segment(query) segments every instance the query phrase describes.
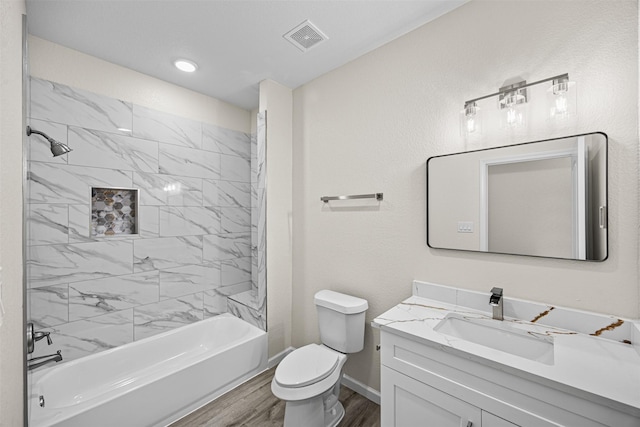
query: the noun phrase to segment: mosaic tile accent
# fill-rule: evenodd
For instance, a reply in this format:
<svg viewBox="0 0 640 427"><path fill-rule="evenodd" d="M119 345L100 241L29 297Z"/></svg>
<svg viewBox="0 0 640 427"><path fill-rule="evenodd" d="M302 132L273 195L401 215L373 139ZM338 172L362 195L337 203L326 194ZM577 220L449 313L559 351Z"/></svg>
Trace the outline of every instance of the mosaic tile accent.
<svg viewBox="0 0 640 427"><path fill-rule="evenodd" d="M96 237L103 237L122 235L133 235L138 234L138 218L137 214L138 204L138 190L134 189L98 188L92 187L91 194L91 236Z"/></svg>

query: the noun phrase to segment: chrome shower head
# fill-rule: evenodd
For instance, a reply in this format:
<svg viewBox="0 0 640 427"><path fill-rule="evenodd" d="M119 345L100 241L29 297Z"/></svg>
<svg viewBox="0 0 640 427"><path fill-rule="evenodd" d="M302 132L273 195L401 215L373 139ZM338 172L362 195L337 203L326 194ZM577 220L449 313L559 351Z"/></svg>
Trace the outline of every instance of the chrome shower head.
<svg viewBox="0 0 640 427"><path fill-rule="evenodd" d="M43 136L50 144L50 149L54 157L66 154L73 150L65 144L58 141L50 137L44 133L40 131L35 130L27 126L26 131L27 136L30 136L33 132L33 134L37 134Z"/></svg>

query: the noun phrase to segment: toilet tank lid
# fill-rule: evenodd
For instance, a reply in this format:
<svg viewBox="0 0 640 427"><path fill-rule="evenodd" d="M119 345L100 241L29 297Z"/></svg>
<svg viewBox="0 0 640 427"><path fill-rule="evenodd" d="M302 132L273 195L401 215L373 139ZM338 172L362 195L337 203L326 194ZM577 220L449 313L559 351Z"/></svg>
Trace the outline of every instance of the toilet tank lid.
<svg viewBox="0 0 640 427"><path fill-rule="evenodd" d="M314 302L317 306L321 306L345 314L354 314L363 312L367 310L368 304L366 300L356 297L329 290L321 290L315 294Z"/></svg>

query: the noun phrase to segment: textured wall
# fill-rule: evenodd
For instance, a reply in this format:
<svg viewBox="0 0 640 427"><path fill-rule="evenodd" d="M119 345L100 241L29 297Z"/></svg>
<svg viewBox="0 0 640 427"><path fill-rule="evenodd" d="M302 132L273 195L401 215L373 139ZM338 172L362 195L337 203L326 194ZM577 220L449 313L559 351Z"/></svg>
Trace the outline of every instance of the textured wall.
<svg viewBox="0 0 640 427"><path fill-rule="evenodd" d="M31 135L29 143L28 281L29 319L39 329L51 330L56 344L50 348L38 342L36 355L50 353L52 348L62 348L65 362L143 338L228 311L227 296L252 293L251 230L251 151L249 134L168 114L97 94L34 78L31 82L31 126L69 145L74 150L65 156L51 157L47 142L39 136ZM118 187L139 189L139 206L129 206L139 218L138 235L93 236L90 232L91 211L90 187ZM238 314L245 311L241 303L229 302L229 310ZM133 129L125 133L120 128Z"/></svg>
<svg viewBox="0 0 640 427"><path fill-rule="evenodd" d="M2 270L1 296L6 311L0 327L0 427L12 427L22 425L24 413L23 408L23 350L24 346L23 309L22 230L22 145L23 134L22 99L22 15L25 11L25 1L2 0L0 4L0 266Z"/></svg>
<svg viewBox="0 0 640 427"><path fill-rule="evenodd" d="M639 317L638 260L638 18L636 1L472 1L452 12L294 91L294 139L293 346L300 346L318 339L313 293L325 287L368 299L367 322L410 295L412 278L483 291L501 285L510 296L628 317ZM609 259L602 264L428 249L425 240L425 160L434 155L589 132L602 131L609 135ZM545 121L532 122L522 130L511 132L492 127L476 141L464 141L459 135L459 113L465 100L493 93L508 80L519 78L534 81L567 72L578 85L578 118L563 125ZM367 326L365 349L347 362L346 373L375 388L379 388L379 356L375 349L378 334ZM385 192L382 204L334 204L328 208L319 201L321 195Z"/></svg>

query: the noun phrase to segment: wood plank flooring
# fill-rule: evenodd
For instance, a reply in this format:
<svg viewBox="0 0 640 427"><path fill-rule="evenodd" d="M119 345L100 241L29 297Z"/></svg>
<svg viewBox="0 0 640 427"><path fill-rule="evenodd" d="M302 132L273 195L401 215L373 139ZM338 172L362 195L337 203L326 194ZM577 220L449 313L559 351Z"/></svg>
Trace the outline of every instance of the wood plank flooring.
<svg viewBox="0 0 640 427"><path fill-rule="evenodd" d="M285 404L271 393L270 385L276 368L271 368L205 406L170 425L170 427L272 427L279 427L283 426ZM380 407L343 385L339 397L345 409L345 416L338 427L380 427Z"/></svg>

